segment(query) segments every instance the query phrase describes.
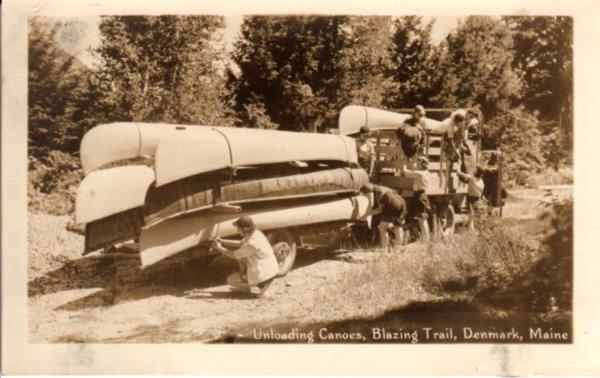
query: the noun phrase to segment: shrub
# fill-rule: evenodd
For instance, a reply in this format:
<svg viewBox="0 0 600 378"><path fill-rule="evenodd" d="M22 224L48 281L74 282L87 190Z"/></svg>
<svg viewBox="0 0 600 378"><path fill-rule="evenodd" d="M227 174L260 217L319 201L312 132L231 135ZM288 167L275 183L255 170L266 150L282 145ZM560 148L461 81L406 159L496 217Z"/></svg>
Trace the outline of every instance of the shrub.
<svg viewBox="0 0 600 378"><path fill-rule="evenodd" d="M526 185L531 187L535 187L543 185L562 185L573 184L574 180L572 167L568 166L564 166L557 169L551 168L547 168L537 174L532 175L526 179Z"/></svg>
<svg viewBox="0 0 600 378"><path fill-rule="evenodd" d="M509 183L520 185L524 185L530 175L541 172L545 163L542 148L539 121L531 114L520 108L504 110L488 122L483 138L483 147L487 149L500 149L504 154L504 164L505 180Z"/></svg>
<svg viewBox="0 0 600 378"><path fill-rule="evenodd" d="M31 156L29 158L28 197L28 207L30 211L47 213L53 215L64 215L72 213L78 187L83 175L78 158L59 151L51 151L46 157L37 159Z"/></svg>
<svg viewBox="0 0 600 378"><path fill-rule="evenodd" d="M515 277L531 268L539 256L539 249L531 237L519 228L503 224L501 219L483 214L477 221L479 230L461 233L448 240L437 240L424 244L415 243L405 246L403 252L391 254L382 254L373 260L363 264L358 264L345 275L345 280L331 293L332 297L339 297L350 303L358 303L382 311L389 310L415 300L421 301L445 299L471 297L479 293L500 291L507 287Z"/></svg>

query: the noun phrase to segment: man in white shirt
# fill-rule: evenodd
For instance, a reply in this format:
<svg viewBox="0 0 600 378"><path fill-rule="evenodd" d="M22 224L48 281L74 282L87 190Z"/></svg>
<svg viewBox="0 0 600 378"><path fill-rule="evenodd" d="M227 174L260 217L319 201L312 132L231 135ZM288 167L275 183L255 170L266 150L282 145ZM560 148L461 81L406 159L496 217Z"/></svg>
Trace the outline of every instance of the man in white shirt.
<svg viewBox="0 0 600 378"><path fill-rule="evenodd" d="M428 159L422 156L417 159L418 164L415 170L406 169L403 165L401 171L401 175L408 177L413 179L413 197L411 202L412 212L418 223L422 233L421 238L425 241L429 239L430 231L427 219L428 219L431 208L426 192L428 184Z"/></svg>
<svg viewBox="0 0 600 378"><path fill-rule="evenodd" d="M357 152L359 165L368 173L369 177L373 176L373 172L375 160L375 149L373 145L369 140L371 135L370 130L367 126L361 126L358 138L356 142Z"/></svg>
<svg viewBox="0 0 600 378"><path fill-rule="evenodd" d="M234 291L243 291L262 296L278 273L279 269L278 263L272 247L266 237L261 231L257 229L252 219L247 216L243 216L234 222L239 232L244 237L239 241L216 238L213 247L227 257L237 260L240 266L240 272L234 273L228 276L227 281ZM234 252L225 247L238 248Z"/></svg>

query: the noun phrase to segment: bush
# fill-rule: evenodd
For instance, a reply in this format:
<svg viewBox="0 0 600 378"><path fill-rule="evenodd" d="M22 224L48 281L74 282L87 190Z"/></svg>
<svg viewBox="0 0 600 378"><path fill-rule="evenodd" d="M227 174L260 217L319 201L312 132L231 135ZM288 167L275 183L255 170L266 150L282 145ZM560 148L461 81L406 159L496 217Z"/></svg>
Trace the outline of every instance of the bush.
<svg viewBox="0 0 600 378"><path fill-rule="evenodd" d="M51 151L43 158L39 159L29 156L28 197L28 207L30 211L36 212L40 212L53 215L66 215L73 212L77 189L83 176L82 170L80 166L79 159L68 154L58 151Z"/></svg>
<svg viewBox="0 0 600 378"><path fill-rule="evenodd" d="M573 154L572 147L569 143L564 131L554 122L543 122L541 126L543 131L542 142L542 149L544 158L547 164L557 172L561 167L573 165Z"/></svg>
<svg viewBox="0 0 600 378"><path fill-rule="evenodd" d="M520 228L503 224L501 219L483 214L477 221L479 230L461 233L448 240L438 240L425 244L416 243L405 246L403 253L381 254L372 261L358 265L345 276L347 282L339 284L339 296L351 303L360 303L364 306L371 306L374 310L385 311L404 304L408 301L421 301L470 297L483 292L498 292L508 287L514 278L531 268L540 256L538 246L531 236ZM332 296L338 296L333 291Z"/></svg>
<svg viewBox="0 0 600 378"><path fill-rule="evenodd" d="M520 108L501 111L496 117L489 121L485 130L482 143L485 149L500 149L504 155L504 164L505 180L510 184L525 185L529 176L543 171L545 161L542 152L542 147L539 121L534 116Z"/></svg>
<svg viewBox="0 0 600 378"><path fill-rule="evenodd" d="M539 257L533 266L515 277L511 284L505 289L503 295L489 297L486 301L498 308L505 308L519 312L528 313L535 316L540 323L557 320L570 322L572 310L573 260L573 207L572 199L559 201L555 200L549 204L547 211L542 217L550 221L551 231L546 237L540 249Z"/></svg>
<svg viewBox="0 0 600 378"><path fill-rule="evenodd" d="M537 174L531 175L526 181L526 185L532 187L536 187L544 185L568 185L573 184L574 180L572 167L568 166L564 166L557 169L551 168L547 168Z"/></svg>

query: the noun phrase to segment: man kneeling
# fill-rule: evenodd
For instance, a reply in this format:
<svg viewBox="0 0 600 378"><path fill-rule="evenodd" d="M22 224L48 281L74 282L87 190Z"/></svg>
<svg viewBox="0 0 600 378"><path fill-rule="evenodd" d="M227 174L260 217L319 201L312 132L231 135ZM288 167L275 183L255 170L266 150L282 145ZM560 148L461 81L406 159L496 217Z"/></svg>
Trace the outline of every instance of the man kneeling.
<svg viewBox="0 0 600 378"><path fill-rule="evenodd" d="M277 260L272 247L266 237L261 231L257 229L252 219L247 216L243 216L234 222L234 224L243 238L239 241L216 238L213 247L218 251L227 257L235 259L239 262L240 272L229 275L227 281L233 291L241 291L251 293L259 297L264 294L278 273L279 269ZM234 252L227 248L237 248Z"/></svg>

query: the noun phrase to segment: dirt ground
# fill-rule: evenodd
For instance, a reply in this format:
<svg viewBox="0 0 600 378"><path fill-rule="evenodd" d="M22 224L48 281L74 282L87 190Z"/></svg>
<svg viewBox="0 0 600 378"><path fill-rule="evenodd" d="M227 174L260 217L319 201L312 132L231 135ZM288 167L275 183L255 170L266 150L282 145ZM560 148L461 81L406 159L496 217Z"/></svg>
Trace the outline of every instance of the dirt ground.
<svg viewBox="0 0 600 378"><path fill-rule="evenodd" d="M61 342L208 342L253 326L268 327L273 324L290 323L298 325L372 316L381 309L349 303L339 306L344 301L323 301L337 284L343 281L348 273L372 254L368 252L340 255L329 250L301 251L294 269L286 276L274 281L266 298L256 299L230 292L225 284L226 275L236 270L236 264L228 259L218 257L207 265L205 261L186 262L174 260L140 272L138 255L128 251L103 256L94 254L81 258L84 237L64 229L70 218L31 213L29 220L28 242L29 246L29 312L30 341L36 343ZM555 198L572 196L572 186L552 186L511 192L504 210L506 222L520 222L534 219L548 202ZM436 299L408 284L406 293L398 294L396 306L415 301Z"/></svg>

